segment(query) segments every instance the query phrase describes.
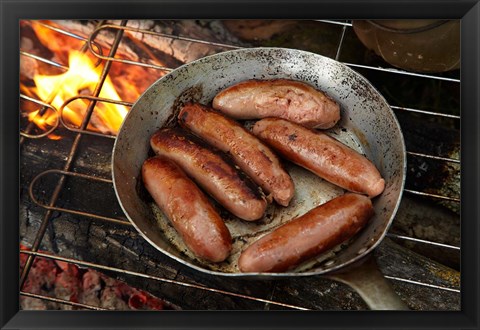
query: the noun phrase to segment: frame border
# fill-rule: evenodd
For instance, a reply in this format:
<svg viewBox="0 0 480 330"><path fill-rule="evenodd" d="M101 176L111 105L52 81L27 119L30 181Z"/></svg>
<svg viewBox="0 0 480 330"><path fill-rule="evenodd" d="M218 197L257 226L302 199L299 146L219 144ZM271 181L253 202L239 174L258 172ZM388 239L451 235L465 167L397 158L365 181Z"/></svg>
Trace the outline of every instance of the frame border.
<svg viewBox="0 0 480 330"><path fill-rule="evenodd" d="M0 59L1 84L0 95L2 106L0 113L0 214L0 327L4 329L57 328L103 328L107 329L148 328L176 329L259 328L263 329L318 328L392 329L396 328L477 329L479 311L479 258L477 241L480 236L478 220L479 173L480 127L479 77L480 5L477 0L422 0L414 2L397 0L389 1L382 0L294 1L287 0L257 1L250 0L225 2L218 0L179 0L175 1L139 0L66 1L56 0L0 0ZM414 14L423 18L461 19L462 54L461 117L462 210L462 266L462 312L336 312L322 311L316 312L208 311L194 312L186 311L140 312L46 311L19 311L18 237L19 195L19 120L18 116L19 56L19 19L86 19L95 18L128 19L167 18L219 18L271 18L310 19L333 18L340 19L411 18Z"/></svg>

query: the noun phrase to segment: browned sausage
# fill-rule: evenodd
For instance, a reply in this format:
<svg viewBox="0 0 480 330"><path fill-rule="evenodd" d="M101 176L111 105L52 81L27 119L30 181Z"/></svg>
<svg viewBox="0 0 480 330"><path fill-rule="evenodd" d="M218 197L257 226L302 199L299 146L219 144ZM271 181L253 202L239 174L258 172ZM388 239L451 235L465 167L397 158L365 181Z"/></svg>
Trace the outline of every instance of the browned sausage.
<svg viewBox="0 0 480 330"><path fill-rule="evenodd" d="M181 129L175 128L165 128L156 132L151 138L151 146L155 153L164 156L173 160L200 186L230 212L240 218L249 221L260 219L263 215L266 209L267 201L260 188L253 183L250 179L245 176L242 177L240 172L235 169L234 166L228 163L226 157L218 152L214 151L212 147L207 145L197 138Z"/></svg>
<svg viewBox="0 0 480 330"><path fill-rule="evenodd" d="M221 150L230 154L238 166L269 194L281 205L287 207L294 194L294 184L290 176L284 169L276 155L256 137L235 121L200 104L189 103L183 107L178 116L180 124L194 132L199 137Z"/></svg>
<svg viewBox="0 0 480 330"><path fill-rule="evenodd" d="M277 117L287 119L307 127L325 129L333 127L340 118L340 109L338 104L327 96L322 92L303 82L284 79L276 79L274 80L248 80L229 87L217 94L213 101L213 108L221 111L231 117L237 119L256 119L270 117Z"/></svg>
<svg viewBox="0 0 480 330"><path fill-rule="evenodd" d="M289 270L353 237L361 228L365 226L368 220L374 213L371 201L367 196L351 193L347 193L315 208L303 215L283 225L256 241L241 253L238 262L239 269L243 272L281 272Z"/></svg>
<svg viewBox="0 0 480 330"><path fill-rule="evenodd" d="M221 262L227 258L232 248L232 239L229 231L221 218L202 191L187 176L174 162L163 157L156 156L148 159L143 163L142 174L144 185L160 208L168 218L187 246L197 257L214 262Z"/></svg>
<svg viewBox="0 0 480 330"><path fill-rule="evenodd" d="M291 161L309 170L328 181L350 191L366 194L373 198L384 191L385 182L376 167L364 156L336 140L321 132L308 129L297 124L282 119L268 118L257 122L253 129L253 133L270 146Z"/></svg>

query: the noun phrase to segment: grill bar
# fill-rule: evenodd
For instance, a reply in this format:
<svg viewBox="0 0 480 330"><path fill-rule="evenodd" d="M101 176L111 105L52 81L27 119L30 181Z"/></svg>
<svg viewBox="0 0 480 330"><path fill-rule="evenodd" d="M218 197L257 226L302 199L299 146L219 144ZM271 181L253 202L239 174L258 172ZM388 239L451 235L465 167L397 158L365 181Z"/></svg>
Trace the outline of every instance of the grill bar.
<svg viewBox="0 0 480 330"><path fill-rule="evenodd" d="M343 22L344 21L327 20L313 20L316 21L321 22L329 24L333 24L346 26L351 27L352 25L353 24L347 21Z"/></svg>
<svg viewBox="0 0 480 330"><path fill-rule="evenodd" d="M174 40L179 40L209 45L214 47L218 47L230 49L236 49L243 48L238 46L221 43L211 42L200 39L179 36L157 32L125 26L120 26L107 24L97 28L92 34L88 40L92 43L96 36L101 30L108 29L114 29L145 34L154 35L158 37L162 37L167 38ZM161 70L168 72L170 72L175 68L171 68L160 65L151 64L129 60L123 59L114 58L113 56L106 56L99 54L91 47L90 48L91 52L96 56L101 59L118 62L126 64L131 64Z"/></svg>
<svg viewBox="0 0 480 330"><path fill-rule="evenodd" d="M117 137L114 135L112 135L91 131L84 128L75 128L67 125L63 119L63 111L66 106L70 103L76 100L81 99L89 100L93 102L101 102L126 106L131 107L134 103L129 102L114 100L110 99L102 98L95 96L81 95L83 96L76 96L66 100L60 109L60 121L65 128L71 131L79 133L115 139Z"/></svg>
<svg viewBox="0 0 480 330"><path fill-rule="evenodd" d="M90 262L83 261L40 252L35 252L26 250L22 250L19 252L33 256L42 257L54 260L62 261L81 266L105 270L127 275L131 275L177 285L217 293L233 296L239 298L257 301L289 308L303 310L309 310L301 306L297 306L246 295L232 292L184 282L146 274L127 270L120 268L112 267ZM436 286L431 284L404 278L391 276L385 276L385 277L399 281L407 282L413 284L426 287L433 287L437 289L448 291L454 291L459 289L440 286Z"/></svg>
<svg viewBox="0 0 480 330"><path fill-rule="evenodd" d="M49 29L61 34L80 40L84 41L88 41L88 38L83 37L79 35L75 34L63 29L53 26L44 23L40 21L32 21L33 24L37 24L41 26ZM101 21L99 25L103 24Z"/></svg>
<svg viewBox="0 0 480 330"><path fill-rule="evenodd" d="M31 183L29 187L29 191L30 197L34 203L43 208L52 211L66 212L69 213L84 216L117 224L126 225L131 225L129 222L122 219L118 219L95 214L81 211L63 208L53 206L44 204L38 201L33 192L35 184L40 178L49 174L60 174L63 176L69 176L92 180L93 181L102 182L112 184L112 180L84 174L62 170L48 170L41 173L34 178Z"/></svg>
<svg viewBox="0 0 480 330"><path fill-rule="evenodd" d="M418 109L410 108L395 106L391 105L390 107L395 110L399 110L418 113L429 115L442 117L456 119L460 119L460 116L448 114L441 113L437 112L427 111Z"/></svg>
<svg viewBox="0 0 480 330"><path fill-rule="evenodd" d="M26 137L34 139L44 137L48 135L58 128L59 124L59 118L57 109L49 104L35 99L22 94L20 94L20 98L24 99L42 106L43 113L45 113L47 109L50 109L56 113L56 121L54 125L48 130L43 133L38 134L34 135L29 133L33 129L34 125L30 124L27 128L25 132L21 131L20 133L22 137ZM39 111L36 116L42 116L41 111Z"/></svg>
<svg viewBox="0 0 480 330"><path fill-rule="evenodd" d="M36 24L49 29L56 32L64 35L70 37L74 38L78 40L85 41L86 43L82 47L81 52L85 52L88 46L87 41L88 43L89 39L79 35L60 28L46 24L42 22L38 21L30 21L34 24ZM97 48L100 52L102 52L102 48L99 44L92 42ZM102 26L104 23L104 21L100 21L97 26Z"/></svg>
<svg viewBox="0 0 480 330"><path fill-rule="evenodd" d="M460 83L460 79L451 78L431 75L417 73L400 70L391 68L376 67L364 65L343 62L343 64L352 67L365 69L381 71L385 72L405 75L431 79L447 81L452 82Z"/></svg>
<svg viewBox="0 0 480 330"><path fill-rule="evenodd" d="M52 214L52 210L47 210L38 231L31 249L33 251L37 251L44 236L50 219ZM63 170L68 171L71 166L82 136L82 134L78 132L73 143ZM27 278L34 260L35 256L30 255L27 259L20 278L20 288L22 288ZM54 206L65 183L66 176L64 174L59 180L57 185L50 200L49 206L53 207ZM106 78L112 62L106 62L97 86L94 92L95 97L99 94L102 86ZM81 126L82 130L86 128L88 124L96 102L92 102L89 106ZM120 42L123 31L118 31L110 52L114 54ZM122 21L122 24L126 24L126 21Z"/></svg>
<svg viewBox="0 0 480 330"><path fill-rule="evenodd" d="M125 31L135 32L139 33L152 35L171 39L175 40L179 40L197 43L218 47L224 48L237 49L244 48L239 46L222 43L208 41L200 39L180 36L158 32L151 31L132 27L125 26L121 26L109 24L105 24L94 31L90 40L94 39L95 36L103 29L117 29Z"/></svg>
<svg viewBox="0 0 480 330"><path fill-rule="evenodd" d="M64 30L60 29L44 24L40 22L35 23L48 28L60 33L80 40L89 41L82 37ZM21 136L19 143L21 145L25 142L25 137L29 137L28 135L34 127L34 123L30 122L25 131ZM54 99L58 91L59 90L54 90L49 96L45 103L50 104ZM90 43L86 43L81 47L80 52L85 53L89 46L90 47ZM49 106L43 106L39 111L38 115L43 116ZM23 53L27 56L34 58L38 58L38 56L24 52ZM50 60L44 59L45 63L51 62ZM101 50L101 47L97 45L98 49ZM98 24L100 25L103 24L103 21ZM59 66L55 64L51 65Z"/></svg>
<svg viewBox="0 0 480 330"><path fill-rule="evenodd" d="M404 189L405 192L417 195L439 199L455 202L459 203L462 201L458 198L452 197L435 194L428 193L412 190L408 189Z"/></svg>
<svg viewBox="0 0 480 330"><path fill-rule="evenodd" d="M447 248L460 251L460 247L456 246L439 243L427 240L419 239L407 236L394 234L390 233L387 233L386 236L392 238L405 240L417 242L429 245L433 245L435 246Z"/></svg>
<svg viewBox="0 0 480 330"><path fill-rule="evenodd" d="M36 60L53 66L65 70L63 71L68 71L69 67L67 66L65 66L57 62L49 60L39 56L20 50L20 55L24 55L24 56L32 58Z"/></svg>
<svg viewBox="0 0 480 330"><path fill-rule="evenodd" d="M423 286L437 289L454 292L459 293L460 293L460 290L458 289L443 287L426 283L422 283L417 281L396 277L385 275L384 277L389 279L392 280L404 282Z"/></svg>
<svg viewBox="0 0 480 330"><path fill-rule="evenodd" d="M35 294L30 293L22 291L20 291L20 295L28 297L33 298L49 301L59 303L76 307L85 308L83 309L97 310L102 311L100 310L106 311L110 309L107 309L91 305L73 302L67 300L51 297Z"/></svg>
<svg viewBox="0 0 480 330"><path fill-rule="evenodd" d="M73 176L91 180L103 182L108 183L112 183L112 179L100 178L95 176L77 173L68 171L56 170L48 170L41 173L35 177L30 185L29 190L30 197L34 203L35 203L39 206L48 210L64 212L79 215L109 222L128 226L132 226L131 223L122 219L108 217L92 213L79 211L65 208L54 207L40 203L33 193L34 187L37 180L41 177L52 173L61 174L67 176ZM408 240L419 242L426 244L433 245L450 248L451 249L460 250L460 248L455 246L448 245L431 241L418 239L406 236L397 235L388 233L387 236L399 239Z"/></svg>
<svg viewBox="0 0 480 330"><path fill-rule="evenodd" d="M171 68L139 62L115 58L112 56L105 56L96 52L91 45L97 34L103 29L107 28L147 34L167 38L186 41L213 46L214 47L219 47L231 49L239 49L244 47L234 45L207 41L201 39L178 36L176 35L150 31L126 26L120 27L116 25L105 24L94 31L89 39L89 45L90 49L94 55L101 59L129 64L133 64L167 71L168 72L173 70L175 68ZM410 72L402 70L390 68L376 67L352 63L342 62L347 66L380 71L411 76L454 82L460 83L460 79ZM347 26L351 26L351 24L333 21L316 20L323 22L343 25L345 30ZM337 49L337 60L338 58L343 40L343 35Z"/></svg>
<svg viewBox="0 0 480 330"><path fill-rule="evenodd" d="M460 160L451 158L442 157L430 155L422 153L418 153L409 151L407 151L407 154L415 156L423 157L432 159L444 161L449 162L456 163L460 164Z"/></svg>
<svg viewBox="0 0 480 330"><path fill-rule="evenodd" d="M339 59L340 55L344 39L347 27L345 24L342 29L342 30L339 43L336 54L335 59L337 62Z"/></svg>

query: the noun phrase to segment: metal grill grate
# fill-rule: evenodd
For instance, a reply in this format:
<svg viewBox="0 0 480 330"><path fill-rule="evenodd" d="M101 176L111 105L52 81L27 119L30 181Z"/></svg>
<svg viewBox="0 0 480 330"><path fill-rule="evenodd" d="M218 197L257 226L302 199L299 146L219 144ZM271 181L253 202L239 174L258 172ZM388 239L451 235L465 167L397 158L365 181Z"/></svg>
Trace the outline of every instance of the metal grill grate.
<svg viewBox="0 0 480 330"><path fill-rule="evenodd" d="M130 65L142 66L166 72L171 72L173 68L153 64L115 58L115 54L125 31L153 35L157 37L189 41L195 43L201 43L217 49L232 49L241 47L226 44L210 42L204 40L149 31L126 26L128 21L123 21L119 24L107 24L100 22L95 30L88 39L43 23L37 23L70 37L85 41L82 51L90 50L99 60L106 62L93 96L79 96L66 101L60 109L56 109L47 102L34 99L21 93L20 97L41 107L41 112L49 109L58 113L59 120L49 131L39 135L30 134L32 127L28 127L22 132L21 145L28 138L41 138L52 132L61 124L76 134L63 170L54 169L48 170L37 175L30 184L29 193L33 202L46 210L40 227L37 232L31 251L19 251L29 256L19 280L22 287L31 269L33 261L37 256L71 263L81 266L130 275L221 294L228 295L243 299L254 300L261 303L280 306L293 309L308 309L303 307L256 297L170 279L157 277L120 268L116 268L94 263L38 252L41 243L54 211L69 213L116 224L132 227L130 223L122 219L55 206L60 193L63 188L67 177L74 176L82 179L112 184L111 178L100 178L96 176L77 173L71 170L73 158L77 155L80 138L84 135L94 135L102 138L115 139L113 135L103 134L90 131L86 128L90 120L94 108L97 102L107 102L119 104L131 107L133 103L116 101L97 97L113 62L119 62ZM82 98L90 101L88 108L80 128L71 128L61 120L63 108L78 98ZM34 187L40 178L52 174L61 175L48 204L40 203L34 195ZM390 68L383 68L350 63L343 63L351 67L372 70L379 70L392 75L392 79L397 75L410 75L432 80L444 80L460 84L460 79L448 78L441 76L418 74ZM95 43L95 38L102 29L116 30L115 40L107 56L101 55L101 47ZM345 42L345 33L353 27L349 21L341 21L319 20L320 22L342 26L334 59L339 60ZM438 246L460 252L460 247L390 233L386 235L399 240L411 241L432 246ZM459 120L459 116L405 107L398 105L391 105L393 110L414 113L419 113L429 116L435 116ZM34 294L20 290L20 295L58 302L87 309L101 310L102 308ZM391 280L408 282L416 285L461 293L457 288L441 287L399 276L385 276ZM446 196L405 189L406 193L459 203L460 199L455 196ZM422 157L432 159L439 162L446 162L459 163L458 159L447 158L439 156L407 151L409 157ZM29 57L60 69L67 70L68 68L61 64L21 50L19 55Z"/></svg>

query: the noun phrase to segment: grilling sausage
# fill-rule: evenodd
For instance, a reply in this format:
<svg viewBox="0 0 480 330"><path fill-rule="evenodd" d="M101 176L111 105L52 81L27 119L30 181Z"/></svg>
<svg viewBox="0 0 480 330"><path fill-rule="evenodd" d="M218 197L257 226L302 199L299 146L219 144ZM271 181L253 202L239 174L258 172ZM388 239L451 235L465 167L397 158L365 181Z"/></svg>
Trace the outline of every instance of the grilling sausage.
<svg viewBox="0 0 480 330"><path fill-rule="evenodd" d="M213 262L220 262L226 259L230 253L232 246L232 240L230 232L221 218L202 191L187 176L174 162L163 157L156 156L146 160L142 167L142 176L144 184L156 203L168 218L187 246L197 257Z"/></svg>
<svg viewBox="0 0 480 330"><path fill-rule="evenodd" d="M287 207L294 194L294 184L289 174L285 171L276 155L256 137L235 121L200 104L189 103L184 106L180 112L178 118L181 125L191 130L195 134L201 138L224 152L229 153L238 166L269 194L274 198L276 202L283 206Z"/></svg>
<svg viewBox="0 0 480 330"><path fill-rule="evenodd" d="M374 212L370 198L363 195L351 193L347 193L315 208L303 215L283 225L256 241L243 251L238 260L238 266L241 272L283 272L289 270L353 237L360 229L364 227Z"/></svg>
<svg viewBox="0 0 480 330"><path fill-rule="evenodd" d="M340 108L338 104L322 92L303 82L284 79L275 79L273 80L248 80L229 87L217 94L213 100L213 108L221 111L232 118L239 119L256 119L270 117L276 117L283 118L310 128L318 128L325 129L333 127L340 118Z"/></svg>
<svg viewBox="0 0 480 330"><path fill-rule="evenodd" d="M380 194L384 190L385 182L376 167L364 156L336 140L321 132L308 129L299 125L282 119L272 118L266 118L257 122L253 128L253 133L267 144L291 161L311 171L324 179L345 189L354 192L365 194L372 198Z"/></svg>
<svg viewBox="0 0 480 330"><path fill-rule="evenodd" d="M247 177L235 169L220 152L213 149L194 136L178 128L163 128L152 135L150 142L151 146L155 153L169 158L174 161L201 187L229 211L236 216L244 220L251 221L260 219L266 210L267 202L263 192Z"/></svg>

